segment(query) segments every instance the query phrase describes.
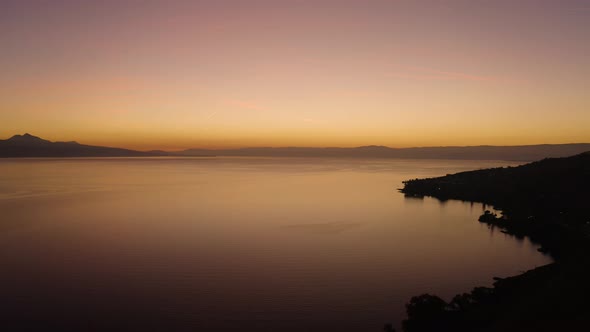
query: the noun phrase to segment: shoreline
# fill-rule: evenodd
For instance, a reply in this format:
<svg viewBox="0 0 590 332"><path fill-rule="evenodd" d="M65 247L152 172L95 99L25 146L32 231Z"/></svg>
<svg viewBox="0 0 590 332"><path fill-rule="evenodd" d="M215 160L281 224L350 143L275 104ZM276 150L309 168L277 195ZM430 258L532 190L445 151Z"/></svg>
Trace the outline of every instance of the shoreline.
<svg viewBox="0 0 590 332"><path fill-rule="evenodd" d="M586 202L590 201L586 189L590 181L590 153L586 153L570 157L547 159L515 167L497 168L457 173L435 178L407 180L399 191L410 197L432 197L442 201L457 200L482 203L500 211L500 216L488 210L477 220L514 237L528 237L532 242L540 245L538 251L550 255L554 262L508 278L496 278L493 287L476 287L470 293L458 294L448 303L435 295L425 294L413 297L406 306L408 317L403 323L403 330L407 332L418 331L550 331L573 329L581 324L588 326L590 322L590 306L584 299L590 295L590 287L586 282L590 276L590 260L587 256L590 251L590 214Z"/></svg>

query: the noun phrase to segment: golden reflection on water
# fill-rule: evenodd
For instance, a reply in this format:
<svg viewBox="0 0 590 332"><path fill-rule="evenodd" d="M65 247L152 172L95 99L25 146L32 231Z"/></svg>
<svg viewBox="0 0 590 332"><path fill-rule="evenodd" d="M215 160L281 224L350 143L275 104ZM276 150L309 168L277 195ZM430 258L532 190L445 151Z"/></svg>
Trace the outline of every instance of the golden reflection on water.
<svg viewBox="0 0 590 332"><path fill-rule="evenodd" d="M427 292L447 297L481 285L490 285L494 276L508 276L550 262L527 240L518 240L476 222L483 206L451 200L443 204L434 199L407 199L397 192L402 180L509 164L505 162L477 161L379 160L236 158L90 158L86 159L25 159L0 160L0 263L4 270L0 278L3 306L9 303L12 309L5 313L50 320L63 314L97 324L124 319L129 324L175 326L210 330L293 331L328 329L342 331L378 331L383 323L403 319L403 305L411 296Z"/></svg>

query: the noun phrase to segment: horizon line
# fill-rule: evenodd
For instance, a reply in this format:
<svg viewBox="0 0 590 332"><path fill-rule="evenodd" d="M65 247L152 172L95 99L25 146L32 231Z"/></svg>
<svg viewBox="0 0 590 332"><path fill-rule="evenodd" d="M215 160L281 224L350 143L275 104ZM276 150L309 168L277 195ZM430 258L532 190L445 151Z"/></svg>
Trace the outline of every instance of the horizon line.
<svg viewBox="0 0 590 332"><path fill-rule="evenodd" d="M141 152L153 152L157 151L168 152L181 152L191 150L225 151L231 150L254 149L293 149L297 148L302 149L350 149L367 148L371 147L376 148L382 148L402 150L407 149L445 148L494 147L521 147L544 146L567 145L577 145L590 144L590 142L547 143L527 144L503 145L486 144L472 145L430 145L420 146L394 147L385 145L375 144L352 146L347 147L339 146L297 146L293 145L271 146L248 146L236 147L216 148L194 147L178 149L172 149L168 150L162 149L154 149L142 150L124 147L103 145L96 145L81 143L76 140L68 140L52 141L26 132L23 134L16 134L4 139L0 139L0 141L6 141L12 138L17 137L29 136L48 141L52 143L74 143L82 145L115 148Z"/></svg>

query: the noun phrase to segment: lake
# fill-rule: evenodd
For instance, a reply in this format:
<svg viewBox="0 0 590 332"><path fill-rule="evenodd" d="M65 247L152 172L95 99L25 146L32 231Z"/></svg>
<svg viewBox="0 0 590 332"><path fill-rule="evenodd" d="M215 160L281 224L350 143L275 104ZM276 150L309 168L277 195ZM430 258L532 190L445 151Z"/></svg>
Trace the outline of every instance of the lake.
<svg viewBox="0 0 590 332"><path fill-rule="evenodd" d="M517 239L476 221L484 206L466 202L408 198L397 192L404 180L482 168L515 165L511 162L438 160L283 158L146 158L0 159L0 320L13 331L34 327L36 331L68 330L87 331L381 331L386 322L398 323L405 315L404 305L412 296L430 292L448 300L455 294L469 291L476 286L492 286L492 277L507 277L552 261L527 239Z"/></svg>

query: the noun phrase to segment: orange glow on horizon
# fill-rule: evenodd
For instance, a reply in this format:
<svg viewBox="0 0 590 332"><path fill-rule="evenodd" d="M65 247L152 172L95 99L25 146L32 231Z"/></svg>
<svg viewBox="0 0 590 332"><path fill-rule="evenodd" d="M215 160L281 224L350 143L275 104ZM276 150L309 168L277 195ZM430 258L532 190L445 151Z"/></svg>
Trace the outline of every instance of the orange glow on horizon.
<svg viewBox="0 0 590 332"><path fill-rule="evenodd" d="M380 145L394 147L466 145L509 145L590 142L590 99L586 96L590 80L588 57L590 33L590 11L578 10L574 2L496 1L486 4L458 1L448 5L435 1L281 1L257 0L250 2L152 2L143 6L128 2L85 4L62 1L33 5L24 2L0 6L0 44L4 47L0 57L0 138L27 132L51 140L73 140L86 144L122 147L142 150L163 149L304 146L310 147Z"/></svg>

